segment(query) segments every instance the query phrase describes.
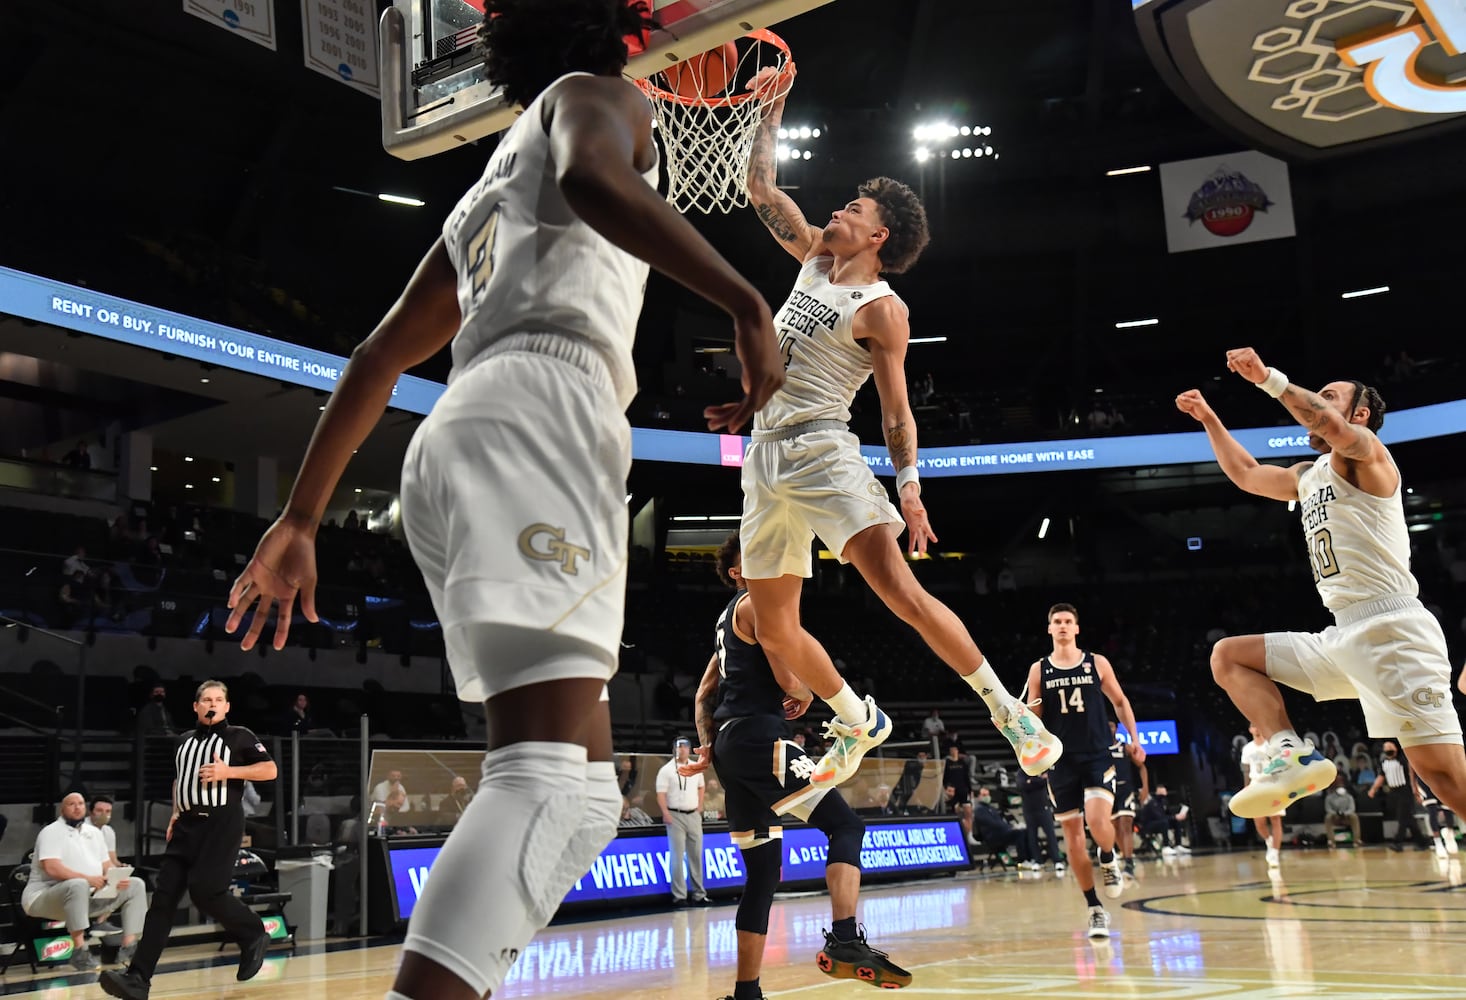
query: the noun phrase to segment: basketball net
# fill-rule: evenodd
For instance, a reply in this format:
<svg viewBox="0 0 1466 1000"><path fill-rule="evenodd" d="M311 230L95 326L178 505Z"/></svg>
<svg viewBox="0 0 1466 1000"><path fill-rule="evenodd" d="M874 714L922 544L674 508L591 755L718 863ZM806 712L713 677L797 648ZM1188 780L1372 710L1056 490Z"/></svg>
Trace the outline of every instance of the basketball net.
<svg viewBox="0 0 1466 1000"><path fill-rule="evenodd" d="M793 61L786 42L766 29L757 29L739 40L739 60L726 91L715 95L682 96L664 70L636 82L652 103L669 172L668 201L679 211L728 212L748 204L747 173L753 144L767 106L788 93L793 81ZM770 66L777 72L773 82L752 93L744 88L759 71Z"/></svg>

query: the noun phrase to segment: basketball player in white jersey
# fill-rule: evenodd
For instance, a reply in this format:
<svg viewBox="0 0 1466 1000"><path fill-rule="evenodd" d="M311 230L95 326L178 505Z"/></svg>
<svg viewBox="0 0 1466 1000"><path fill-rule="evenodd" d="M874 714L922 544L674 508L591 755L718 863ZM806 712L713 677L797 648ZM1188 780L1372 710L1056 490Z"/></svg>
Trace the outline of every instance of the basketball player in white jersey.
<svg viewBox="0 0 1466 1000"><path fill-rule="evenodd" d="M916 464L916 425L907 397L904 363L910 332L907 308L880 275L903 272L913 265L930 239L924 207L909 187L887 177L872 179L822 227L811 224L776 183L776 137L785 105L781 97L767 108L751 153L748 186L752 206L783 248L802 263L795 286L776 318L787 382L758 417L743 467L742 570L760 621L761 644L769 657L796 675L836 712L827 734L833 741L811 780L820 787L838 784L853 774L863 754L888 737L892 724L869 697L861 701L841 678L824 647L800 625L799 603L804 578L811 576L811 543L816 534L842 562L850 562L895 614L916 629L931 648L982 696L1029 774L1043 773L1057 760L1063 749L1021 701L1006 690L956 615L923 589L903 558L898 538L904 520L911 553L923 553L936 538L922 503ZM884 434L896 475L902 511L896 510L860 455L858 439L847 429L853 395L873 373L881 402ZM764 75L750 85L764 86Z"/></svg>
<svg viewBox="0 0 1466 1000"><path fill-rule="evenodd" d="M623 411L635 392L631 347L649 263L711 300L732 316L748 397L707 411L710 426L732 429L747 420L783 381L769 310L760 296L654 190L656 159L647 100L620 76L628 55L624 36L646 29L646 4L614 0L488 0L482 32L488 77L525 111L501 139L481 178L450 213L440 237L379 327L357 348L319 422L287 506L230 592L230 633L259 600L241 647L252 648L276 603L275 647L284 647L297 592L306 618L316 621L314 537L323 512L351 456L383 413L398 377L451 342L454 365L447 390L414 436L404 461L401 500L405 532L442 624L447 654L460 698L484 700L490 738L479 789L441 852L411 918L390 1000L471 1000L498 993L508 968L615 834L621 806L604 691L616 668L623 613L628 528L623 488L630 462L630 430Z"/></svg>
<svg viewBox="0 0 1466 1000"><path fill-rule="evenodd" d="M1260 777L1269 762L1266 742L1255 725L1249 725L1249 732L1253 738L1241 751L1241 765L1245 786ZM1253 819L1259 836L1266 844L1266 862L1269 867L1279 867L1284 809Z"/></svg>
<svg viewBox="0 0 1466 1000"><path fill-rule="evenodd" d="M1266 741L1267 762L1259 776L1230 800L1233 813L1248 819L1271 814L1299 797L1332 784L1336 766L1297 734L1286 712L1278 684L1309 693L1317 700L1358 699L1371 737L1398 739L1411 764L1450 809L1466 807L1466 762L1461 725L1452 705L1446 645L1439 623L1417 600L1418 585L1409 568L1410 548L1403 510L1401 476L1388 450L1375 434L1384 419L1384 404L1377 391L1357 381L1333 381L1316 393L1291 383L1282 372L1265 366L1252 348L1228 351L1227 366L1278 400L1305 429L1320 458L1286 468L1258 463L1229 433L1196 389L1177 396L1177 406L1202 424L1223 471L1239 488L1259 496L1298 503L1318 592L1337 623L1318 634L1290 632L1222 638L1212 650L1213 676Z"/></svg>

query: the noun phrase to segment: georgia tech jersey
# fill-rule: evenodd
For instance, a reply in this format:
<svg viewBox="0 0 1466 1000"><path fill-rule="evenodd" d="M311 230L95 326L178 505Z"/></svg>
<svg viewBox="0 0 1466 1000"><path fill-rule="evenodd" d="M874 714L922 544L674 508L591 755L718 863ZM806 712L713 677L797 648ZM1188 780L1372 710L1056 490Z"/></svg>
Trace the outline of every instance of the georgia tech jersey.
<svg viewBox="0 0 1466 1000"><path fill-rule="evenodd" d="M568 77L562 77L541 93L507 130L478 182L462 197L444 224L443 236L458 279L458 296L462 325L452 344L454 375L502 336L520 332L556 332L589 344L607 364L620 404L628 406L637 389L631 350L649 269L646 263L616 247L575 215L560 191L541 107L547 96ZM643 175L654 187L658 175L655 166Z"/></svg>
<svg viewBox="0 0 1466 1000"><path fill-rule="evenodd" d="M1410 571L1410 547L1402 503L1403 481L1389 497L1375 497L1350 484L1333 468L1330 455L1322 455L1300 477L1298 491L1302 524L1317 589L1326 608L1334 612L1356 603L1391 595L1417 596L1418 584Z"/></svg>
<svg viewBox="0 0 1466 1000"><path fill-rule="evenodd" d="M849 421L851 400L873 371L869 351L852 337L855 313L868 303L896 294L884 280L867 285L837 285L828 280L834 258L824 254L804 263L792 292L773 320L785 360L786 382L755 417L755 428L764 430L822 419Z"/></svg>

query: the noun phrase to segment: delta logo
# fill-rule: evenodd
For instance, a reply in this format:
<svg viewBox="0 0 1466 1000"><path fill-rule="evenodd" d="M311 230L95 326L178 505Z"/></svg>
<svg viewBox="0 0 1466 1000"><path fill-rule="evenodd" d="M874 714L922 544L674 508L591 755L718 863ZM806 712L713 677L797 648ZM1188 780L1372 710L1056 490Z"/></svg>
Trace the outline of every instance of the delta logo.
<svg viewBox="0 0 1466 1000"><path fill-rule="evenodd" d="M68 936L53 939L45 943L40 951L39 961L44 962L62 961L71 957L74 949L74 940Z"/></svg>
<svg viewBox="0 0 1466 1000"><path fill-rule="evenodd" d="M1201 222L1208 232L1223 238L1236 236L1249 228L1258 212L1264 212L1274 204L1263 189L1241 172L1222 167L1206 180L1190 197L1185 216L1191 223Z"/></svg>

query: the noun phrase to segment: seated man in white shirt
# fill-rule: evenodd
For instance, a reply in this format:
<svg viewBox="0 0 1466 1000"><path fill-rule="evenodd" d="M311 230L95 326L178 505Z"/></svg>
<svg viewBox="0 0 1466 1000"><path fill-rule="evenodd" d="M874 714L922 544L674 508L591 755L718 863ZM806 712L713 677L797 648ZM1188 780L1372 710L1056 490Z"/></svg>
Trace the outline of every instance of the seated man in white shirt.
<svg viewBox="0 0 1466 1000"><path fill-rule="evenodd" d="M26 914L37 919L64 919L75 945L70 964L80 971L94 970L99 963L89 950L85 938L91 916L121 907L123 938L118 960L129 963L144 921L147 900L140 881L126 878L117 884L117 898L94 899L94 893L106 884L105 871L112 866L101 830L86 820L86 801L80 793L72 793L63 798L58 819L41 830L37 837L30 877L22 896L22 907Z"/></svg>

